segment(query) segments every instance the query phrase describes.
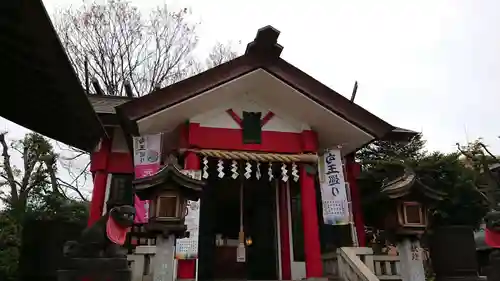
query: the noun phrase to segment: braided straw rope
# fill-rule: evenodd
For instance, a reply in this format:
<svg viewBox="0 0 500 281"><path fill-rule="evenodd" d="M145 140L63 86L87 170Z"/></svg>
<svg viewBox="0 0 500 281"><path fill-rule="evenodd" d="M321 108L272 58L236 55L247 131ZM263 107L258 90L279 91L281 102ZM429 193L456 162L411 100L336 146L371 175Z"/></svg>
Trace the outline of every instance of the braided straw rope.
<svg viewBox="0 0 500 281"><path fill-rule="evenodd" d="M299 162L303 162L316 163L318 160L318 156L315 154L287 154L265 153L258 153L242 151L231 151L217 150L205 149L201 150L193 149L181 149L181 153L182 152L190 151L206 157L213 157L221 159L234 160L244 160L248 161L269 162L279 162L286 163Z"/></svg>

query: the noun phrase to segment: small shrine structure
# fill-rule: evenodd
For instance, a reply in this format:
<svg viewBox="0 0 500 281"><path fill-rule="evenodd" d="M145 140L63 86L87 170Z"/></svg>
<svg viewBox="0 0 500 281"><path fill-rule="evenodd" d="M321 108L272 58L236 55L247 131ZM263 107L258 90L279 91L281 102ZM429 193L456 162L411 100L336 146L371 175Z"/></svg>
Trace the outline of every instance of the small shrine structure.
<svg viewBox="0 0 500 281"><path fill-rule="evenodd" d="M178 260L175 277L180 280L246 279L263 280L296 280L304 278L323 278L320 235L323 228L317 168L318 156L326 149L339 148L353 209L354 237L360 246L365 245L364 226L356 181L359 165L355 163L353 155L357 150L375 139L408 139L416 133L393 126L328 87L281 58L283 48L278 42L279 31L269 25L258 30L255 40L249 43L243 55L192 77L138 98L88 95L109 136L103 137L92 157L91 169L94 175L94 186L91 211L91 220L101 215L107 201L114 200L120 189L131 189L134 169L133 152L134 138L161 134L161 166L169 154L176 153L183 168L207 182L201 193L201 200L197 260Z"/></svg>
<svg viewBox="0 0 500 281"><path fill-rule="evenodd" d="M135 137L162 134L160 165L165 165L169 155L175 152L183 169L202 178L207 184L201 189L198 253L198 260L179 260L172 279L185 280L243 279L266 280L294 280L323 278L320 235L323 228L320 204L321 198L317 176L317 158L325 149L340 148L353 214L355 240L364 247L364 226L356 181L359 165L354 162L354 152L375 139L409 139L415 132L395 127L361 107L281 58L283 48L278 42L279 31L270 26L261 28L242 56L189 78L139 98L108 96L85 93L58 39L41 1L37 0L28 5L22 1L7 1L1 4L5 42L0 48L5 55L2 66L9 71L2 78L9 94L17 97L15 101L3 104L1 116L69 145L91 152L91 170L94 182L89 225L93 224L114 206L133 204L134 184L133 142ZM56 127L51 120L59 121Z"/></svg>
<svg viewBox="0 0 500 281"><path fill-rule="evenodd" d="M436 202L444 199L446 194L440 191L432 189L420 181L413 169L406 167L402 176L387 182L381 187L381 194L389 197L389 212L385 215L383 227L387 231L391 232L396 237L398 250L401 266L400 270L402 279L406 281L425 281L425 276L424 264L423 262L426 257L420 242L420 238L429 226L429 214L428 209Z"/></svg>

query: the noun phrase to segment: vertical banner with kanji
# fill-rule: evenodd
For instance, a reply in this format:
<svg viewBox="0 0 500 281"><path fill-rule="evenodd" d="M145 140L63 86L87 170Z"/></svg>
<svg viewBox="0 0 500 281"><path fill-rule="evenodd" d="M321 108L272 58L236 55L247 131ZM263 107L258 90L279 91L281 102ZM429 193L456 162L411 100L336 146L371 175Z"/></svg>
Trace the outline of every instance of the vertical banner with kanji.
<svg viewBox="0 0 500 281"><path fill-rule="evenodd" d="M155 174L160 169L162 134L134 137L133 147L134 151L134 173L136 179ZM149 205L148 201L141 201L135 195L135 206L136 212L135 223L143 223L147 222L149 215L148 213Z"/></svg>
<svg viewBox="0 0 500 281"><path fill-rule="evenodd" d="M198 259L198 243L200 208L200 200L196 201L192 201L188 200L185 218L185 223L187 232L189 232L189 237L177 239L176 242L175 254L175 258L179 260L188 259ZM201 180L201 171L197 170L183 170L182 172L187 175L194 179Z"/></svg>
<svg viewBox="0 0 500 281"><path fill-rule="evenodd" d="M328 225L342 225L349 224L350 216L348 200L342 160L341 151L338 149L330 149L325 151L324 155L320 159L318 163L319 171L318 173L320 181L324 223Z"/></svg>

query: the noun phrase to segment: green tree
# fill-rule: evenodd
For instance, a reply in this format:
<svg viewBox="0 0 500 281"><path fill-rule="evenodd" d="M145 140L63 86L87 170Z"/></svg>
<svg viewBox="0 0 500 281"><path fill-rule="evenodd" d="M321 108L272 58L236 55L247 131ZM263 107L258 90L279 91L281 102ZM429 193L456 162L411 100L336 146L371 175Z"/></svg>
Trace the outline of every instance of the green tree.
<svg viewBox="0 0 500 281"><path fill-rule="evenodd" d="M386 213L391 211L385 201L389 199L383 197L380 192L382 186L384 181L393 179L401 176L404 171L403 163L414 162L422 158L426 152L424 149L426 143L420 133L407 142L395 142L380 140L375 141L358 151L356 155L357 160L361 163L362 169L359 177L358 182L362 197L361 199L367 225L375 226L378 222Z"/></svg>
<svg viewBox="0 0 500 281"><path fill-rule="evenodd" d="M21 238L21 227L16 218L9 212L5 210L0 211L0 279L9 281L12 280L17 280L18 261L20 256Z"/></svg>
<svg viewBox="0 0 500 281"><path fill-rule="evenodd" d="M3 204L0 210L0 280L17 280L18 262L20 255L22 227L25 219L72 221L86 221L88 210L88 203L82 200L83 196L75 188L71 187L81 196L80 200L69 198L65 191L69 185L59 179L57 175L57 161L58 157L49 141L41 135L34 133L26 134L22 140L12 142L8 145L4 132L0 137L0 143L3 161L0 165L0 198ZM13 164L11 152L18 153L22 161L22 168Z"/></svg>
<svg viewBox="0 0 500 281"><path fill-rule="evenodd" d="M41 198L49 195L69 199L65 192L66 188L70 188L84 200L85 199L78 189L62 181L57 175L57 162L58 156L54 151L53 147L49 141L44 137L36 133L29 133L21 140L12 142L9 146L5 137L5 132L0 135L0 144L2 148L2 153L3 161L0 166L0 200L17 215L22 216L30 203L34 203ZM18 153L22 160L22 167L18 167L12 163L11 157L11 151Z"/></svg>
<svg viewBox="0 0 500 281"><path fill-rule="evenodd" d="M420 133L408 142L402 142L376 141L359 151L356 158L361 162L362 168L359 181L362 197L362 202L367 224L373 226L377 225L386 214L395 210L389 209L388 200L380 191L384 181L391 180L403 175L405 167L412 168L420 182L435 190L447 193L445 199L433 206L431 220L437 224L461 224L470 225L475 227L479 224L487 209L484 203L484 198L477 188L477 181L478 175L476 170L472 169L459 159L460 153L451 153L447 154L438 152L428 153L425 149L425 142Z"/></svg>
<svg viewBox="0 0 500 281"><path fill-rule="evenodd" d="M469 143L462 147L458 142L457 147L462 156L462 162L468 167L476 171L476 179L478 191L482 193L488 202L490 209L497 208L500 201L500 159L490 152L487 146L483 143L482 139L478 139Z"/></svg>

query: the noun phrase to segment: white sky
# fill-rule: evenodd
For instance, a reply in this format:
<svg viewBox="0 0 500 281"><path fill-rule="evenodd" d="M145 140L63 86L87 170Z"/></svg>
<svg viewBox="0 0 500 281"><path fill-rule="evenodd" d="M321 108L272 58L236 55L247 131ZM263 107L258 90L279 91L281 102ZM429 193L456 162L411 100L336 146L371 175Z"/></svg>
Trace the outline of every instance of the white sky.
<svg viewBox="0 0 500 281"><path fill-rule="evenodd" d="M216 41L243 42L239 47L241 52L254 37L258 28L271 24L282 32L278 42L284 46L283 58L345 96L350 96L355 79L360 82L356 102L393 125L424 132L430 150L454 151L455 143L482 137L496 153L500 153L500 131L497 120L500 97L497 93L500 89L500 33L496 31L500 23L500 2L493 0L406 1L396 0L392 1L316 0L303 1L289 0L256 1L204 0L163 1L159 0L134 0L130 1L145 12L158 5L167 4L174 8L189 7L193 10L193 19L201 21L199 55L203 56ZM82 0L44 0L48 12L52 14L57 9L80 4ZM0 119L0 128L4 127L9 130L9 137L22 137L22 128Z"/></svg>

